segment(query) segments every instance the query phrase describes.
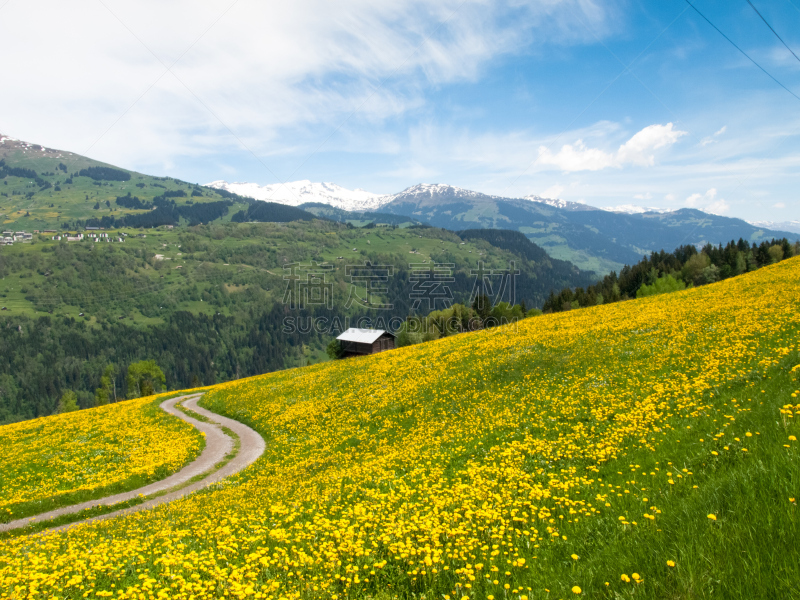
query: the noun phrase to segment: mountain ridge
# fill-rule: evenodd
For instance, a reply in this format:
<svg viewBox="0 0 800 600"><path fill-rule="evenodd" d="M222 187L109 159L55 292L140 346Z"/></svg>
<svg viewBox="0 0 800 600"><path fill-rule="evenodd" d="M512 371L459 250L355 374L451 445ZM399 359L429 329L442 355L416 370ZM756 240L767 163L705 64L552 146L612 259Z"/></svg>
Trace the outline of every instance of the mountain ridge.
<svg viewBox="0 0 800 600"><path fill-rule="evenodd" d="M741 238L751 242L774 238L800 239L800 225L778 230L767 227L770 223L750 223L738 218L715 215L691 208L669 209L623 205L603 207L531 195L521 198L510 198L488 194L446 184L419 183L396 194L370 197L370 208L349 209L362 215L371 211L405 217L454 231L476 228L516 229L544 248L555 258L572 262L581 269L604 273L638 262L646 253L663 250L670 251L683 244L722 244ZM345 198L334 204L329 197L315 200L345 211L354 205ZM349 195L353 192L340 188Z"/></svg>
<svg viewBox="0 0 800 600"><path fill-rule="evenodd" d="M613 212L588 205L530 195L525 198L506 198L444 184L415 184L396 194L382 195L362 190L349 190L332 183L316 183L306 180L268 186L217 181L206 187L169 177L157 177L105 164L80 155L0 136L0 176L3 180L0 202L0 214L9 228L36 231L56 227L67 229L89 225L107 227L118 225L150 227L160 225L237 220L273 220L275 215L253 215L252 208L261 203L253 197L295 207L321 203L332 208L311 208L317 216L360 225L376 221L401 226L417 222L455 231L490 228L520 231L556 259L570 261L583 271L592 271L601 275L639 261L647 253L689 245L722 244L741 238L753 243L772 238L800 239L800 232L770 230L762 224L752 225L740 219L713 215L690 209L662 212Z"/></svg>
<svg viewBox="0 0 800 600"><path fill-rule="evenodd" d="M361 189L350 190L336 184L327 182L313 182L305 180L275 184L261 185L253 183L239 182L230 183L223 180L217 180L204 185L214 189L222 190L258 200L276 202L296 207L303 204L316 203L323 203L344 210L355 211L376 210L386 203L389 196L371 193Z"/></svg>

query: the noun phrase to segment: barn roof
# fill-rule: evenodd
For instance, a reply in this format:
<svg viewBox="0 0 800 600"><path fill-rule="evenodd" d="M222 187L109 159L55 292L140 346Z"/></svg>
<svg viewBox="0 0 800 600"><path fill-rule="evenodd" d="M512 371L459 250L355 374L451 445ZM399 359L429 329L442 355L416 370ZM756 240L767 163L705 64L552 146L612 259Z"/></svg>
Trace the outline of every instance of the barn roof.
<svg viewBox="0 0 800 600"><path fill-rule="evenodd" d="M383 330L350 328L336 338L338 339L336 340L371 344L388 331ZM394 335L390 333L389 335Z"/></svg>

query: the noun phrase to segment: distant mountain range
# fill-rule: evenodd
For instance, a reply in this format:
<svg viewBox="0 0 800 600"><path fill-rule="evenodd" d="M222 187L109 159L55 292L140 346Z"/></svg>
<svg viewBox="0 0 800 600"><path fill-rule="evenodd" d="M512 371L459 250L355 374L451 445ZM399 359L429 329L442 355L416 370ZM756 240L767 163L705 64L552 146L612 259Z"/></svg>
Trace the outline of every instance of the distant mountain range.
<svg viewBox="0 0 800 600"><path fill-rule="evenodd" d="M272 186L254 186L261 197L270 189L269 200L281 202L282 195L290 190L296 195L286 203L307 199L309 204L294 204L303 207L326 204L340 210L358 213L357 220L363 220L366 212L377 211L384 215L396 215L455 231L479 228L519 230L555 258L570 261L583 270L591 270L601 274L638 262L643 255L660 250L671 251L681 245L723 244L741 238L754 242L772 238L800 239L800 225L796 222L772 223L749 223L744 220L709 214L695 209L664 210L658 209L647 210L632 206L618 206L603 209L569 201L531 196L523 198L504 198L442 184L417 184L397 194L381 196L360 190L351 191L331 183L315 184L305 181L285 184L281 193ZM208 186L247 196L253 184L214 182Z"/></svg>
<svg viewBox="0 0 800 600"><path fill-rule="evenodd" d="M780 222L768 221L749 221L750 224L757 227L761 227L766 229L784 231L800 234L800 221L792 220L794 221L784 221Z"/></svg>
<svg viewBox="0 0 800 600"><path fill-rule="evenodd" d="M308 203L322 203L347 211L356 211L375 210L387 203L386 199L391 197L372 193L360 189L349 190L333 183L315 183L308 180L266 185L262 186L254 183L229 183L223 180L219 180L206 184L207 187L224 190L231 193L246 197L285 204L296 207Z"/></svg>
<svg viewBox="0 0 800 600"><path fill-rule="evenodd" d="M583 272L592 271L601 275L639 261L643 255L660 250L671 251L681 245L723 244L741 238L754 242L784 237L792 241L800 239L800 222L748 223L742 220L708 214L692 209L669 211L656 209L642 213L639 207L619 206L605 210L585 204L531 195L524 198L506 198L442 184L417 184L397 194L381 195L362 190L349 190L336 184L301 181L265 186L217 181L205 187L169 177L157 177L126 170L85 157L0 135L0 216L9 230L73 229L87 226L116 227L139 227L233 221L282 221L317 217L363 226L374 224L402 226L425 224L455 231L474 229L500 229L520 232L555 259L568 260Z"/></svg>

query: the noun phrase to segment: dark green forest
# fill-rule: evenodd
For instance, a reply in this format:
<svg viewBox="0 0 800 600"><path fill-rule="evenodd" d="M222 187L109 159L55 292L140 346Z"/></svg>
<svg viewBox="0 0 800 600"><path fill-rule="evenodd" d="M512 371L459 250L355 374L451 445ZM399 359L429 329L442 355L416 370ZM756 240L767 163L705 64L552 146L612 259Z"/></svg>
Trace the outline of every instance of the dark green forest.
<svg viewBox="0 0 800 600"><path fill-rule="evenodd" d="M684 245L671 252L653 252L635 265L623 267L619 274L612 272L597 283L588 287L564 288L558 293L552 292L542 307L544 312L556 312L608 303L707 284L733 277L800 254L800 242L792 244L785 238L751 244L743 239L729 242L725 247L708 244L699 250L694 245Z"/></svg>
<svg viewBox="0 0 800 600"><path fill-rule="evenodd" d="M283 368L292 363L299 364L301 335L282 331L283 310L279 304L269 310L256 312L245 319L216 315L212 317L181 311L171 314L165 324L141 328L113 321L102 321L99 326L89 327L82 319L42 317L34 319L23 317L0 321L0 423L15 421L53 413L58 399L65 390L76 390L80 408L94 406L94 393L108 364L117 366L115 384L120 399L127 395L124 375L129 364L147 358L153 359L162 368L172 389L203 385Z"/></svg>

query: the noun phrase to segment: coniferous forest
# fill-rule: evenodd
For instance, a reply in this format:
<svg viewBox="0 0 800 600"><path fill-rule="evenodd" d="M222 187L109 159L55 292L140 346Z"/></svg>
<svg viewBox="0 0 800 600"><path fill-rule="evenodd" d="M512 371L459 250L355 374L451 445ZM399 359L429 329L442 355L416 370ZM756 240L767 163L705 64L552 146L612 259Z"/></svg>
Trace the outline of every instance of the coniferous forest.
<svg viewBox="0 0 800 600"><path fill-rule="evenodd" d="M655 252L634 265L624 267L619 274L612 272L597 283L588 287L564 288L559 292L552 291L543 307L544 312L555 312L608 303L707 284L733 277L800 254L800 242L792 244L785 238L755 244L742 240L729 242L725 247L708 244L700 250L691 245L684 245L671 252Z"/></svg>

